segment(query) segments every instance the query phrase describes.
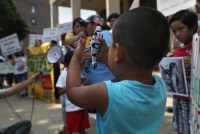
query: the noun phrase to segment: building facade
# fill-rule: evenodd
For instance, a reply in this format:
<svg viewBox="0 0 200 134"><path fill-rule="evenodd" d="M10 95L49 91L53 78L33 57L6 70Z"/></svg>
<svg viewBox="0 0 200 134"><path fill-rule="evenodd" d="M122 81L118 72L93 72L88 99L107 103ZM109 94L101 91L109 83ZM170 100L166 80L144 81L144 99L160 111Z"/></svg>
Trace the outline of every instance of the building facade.
<svg viewBox="0 0 200 134"><path fill-rule="evenodd" d="M15 0L17 10L23 19L26 21L30 28L32 34L43 34L43 30L44 28L53 27L57 26L58 22L58 8L59 6L70 7L72 8L72 17L75 18L80 16L80 9L84 9L95 10L102 18L106 19L110 14L115 12L121 14L124 12L128 11L134 0ZM140 5L143 6L143 5L148 6L155 7L156 9L156 0L140 0ZM22 45L28 46L28 37L23 41Z"/></svg>
<svg viewBox="0 0 200 134"><path fill-rule="evenodd" d="M49 0L15 0L16 8L18 12L22 18L23 19L24 19L29 26L32 34L43 34L43 29L46 28L50 27L50 7ZM29 45L29 37L27 36L21 43L23 49L26 50L26 49Z"/></svg>
<svg viewBox="0 0 200 134"><path fill-rule="evenodd" d="M70 7L72 8L72 18L80 17L80 9L82 9L95 10L99 16L100 15L102 18L106 19L110 14L115 12L116 13L122 14L124 12L128 11L134 0L49 0L50 4L51 23L51 27L56 26L58 22L58 8L59 6ZM136 0L134 1L139 1L139 5L142 6L147 6L151 7L156 8L156 0Z"/></svg>

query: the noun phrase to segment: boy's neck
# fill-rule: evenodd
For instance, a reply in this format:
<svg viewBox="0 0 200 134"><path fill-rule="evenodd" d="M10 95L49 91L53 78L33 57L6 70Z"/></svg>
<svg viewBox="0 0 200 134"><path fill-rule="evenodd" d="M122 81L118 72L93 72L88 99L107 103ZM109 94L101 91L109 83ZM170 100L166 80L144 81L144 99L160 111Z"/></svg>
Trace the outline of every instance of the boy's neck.
<svg viewBox="0 0 200 134"><path fill-rule="evenodd" d="M132 80L140 82L147 85L154 85L155 83L155 81L153 77L152 78L153 69L149 69L137 68L129 67L127 68L121 69L125 71L121 71L121 76L120 74L118 80Z"/></svg>

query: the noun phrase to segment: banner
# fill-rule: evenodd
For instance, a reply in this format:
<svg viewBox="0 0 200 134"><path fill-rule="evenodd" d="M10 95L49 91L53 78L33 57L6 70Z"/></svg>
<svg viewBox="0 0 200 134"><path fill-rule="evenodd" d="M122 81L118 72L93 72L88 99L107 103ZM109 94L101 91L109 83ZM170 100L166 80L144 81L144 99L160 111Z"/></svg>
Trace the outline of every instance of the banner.
<svg viewBox="0 0 200 134"><path fill-rule="evenodd" d="M181 10L190 8L194 6L195 4L195 0L157 0L157 10L158 10L164 14L166 16L172 15L173 14Z"/></svg>
<svg viewBox="0 0 200 134"><path fill-rule="evenodd" d="M45 100L49 102L53 102L55 101L54 92L54 85L53 68L53 64L48 63L47 59L46 58L46 53L50 46L50 44L49 43L45 43L40 46L42 47L32 47L28 48L27 52L28 66L28 75L29 77L38 72L39 72L41 67L44 66L46 67L47 73L48 74L42 75L41 74L40 80L34 84L30 85L29 88L28 92L30 97L33 97L33 93L34 91L34 96L43 100Z"/></svg>

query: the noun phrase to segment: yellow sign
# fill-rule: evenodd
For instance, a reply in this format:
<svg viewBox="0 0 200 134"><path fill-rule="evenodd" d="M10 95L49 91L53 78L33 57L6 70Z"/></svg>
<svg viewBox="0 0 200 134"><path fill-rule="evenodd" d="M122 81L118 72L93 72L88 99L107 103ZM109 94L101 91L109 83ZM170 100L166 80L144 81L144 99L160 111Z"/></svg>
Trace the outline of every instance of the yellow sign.
<svg viewBox="0 0 200 134"><path fill-rule="evenodd" d="M36 98L37 98L48 101L49 102L53 102L55 101L54 92L54 85L53 68L53 64L49 63L46 58L46 54L48 49L49 49L50 45L49 43L45 43L40 46L42 47L32 47L28 48L27 52L28 66L28 75L29 77L38 72L39 72L41 67L44 66L46 67L47 74L41 76L39 81L29 86L29 88L28 92L30 97L33 97L33 93Z"/></svg>

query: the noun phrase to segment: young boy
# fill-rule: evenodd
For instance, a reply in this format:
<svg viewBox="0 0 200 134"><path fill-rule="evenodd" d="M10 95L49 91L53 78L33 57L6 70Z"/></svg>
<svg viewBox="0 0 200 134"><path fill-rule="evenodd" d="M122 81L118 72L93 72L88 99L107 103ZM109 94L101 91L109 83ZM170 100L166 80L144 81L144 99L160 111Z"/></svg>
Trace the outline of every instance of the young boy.
<svg viewBox="0 0 200 134"><path fill-rule="evenodd" d="M70 101L76 105L85 108L97 109L97 121L96 134L154 134L158 133L164 116L166 101L166 87L164 81L158 76L152 74L154 68L168 51L169 37L169 28L168 23L163 15L159 11L145 7L140 7L129 11L120 16L116 22L113 31L113 35L111 45L109 51L106 45L104 39L100 38L101 44L101 48L98 55L101 60L105 62L116 77L118 81L116 82L107 81L87 86L81 86L80 77L80 65L82 61L82 56L88 58L88 53L82 54L88 51L84 49L84 40L80 39L77 47L70 63L67 78L67 95Z"/></svg>
<svg viewBox="0 0 200 134"><path fill-rule="evenodd" d="M182 43L182 46L178 46L178 48L174 50L173 55L173 57L184 57L185 71L188 89L190 93L190 86L191 68L191 64L192 44L192 40L193 36L197 31L198 24L197 23L198 19L197 15L193 12L188 10L181 10L173 15L170 20L169 24L177 40ZM179 134L190 134L189 114L190 112L190 97L181 96L177 95L173 95L173 127L178 133Z"/></svg>
<svg viewBox="0 0 200 134"><path fill-rule="evenodd" d="M64 114L63 112L63 117L65 121L64 126L66 130L66 133L69 134L75 133L79 132L79 134L84 134L86 133L85 130L86 129L90 127L89 122L89 118L87 110L81 108L76 106L68 100L68 99L65 93L67 72L67 68L70 62L74 52L69 50L65 56L64 66L66 67L66 70L61 73L61 75L60 75L56 85L60 90L60 93L63 94L62 96L65 102L62 102L62 109L65 109L66 113Z"/></svg>
<svg viewBox="0 0 200 134"><path fill-rule="evenodd" d="M117 13L113 13L109 15L107 19L107 22L109 22L111 30L110 28L110 31L112 34L112 30L115 23L117 19L120 15Z"/></svg>

